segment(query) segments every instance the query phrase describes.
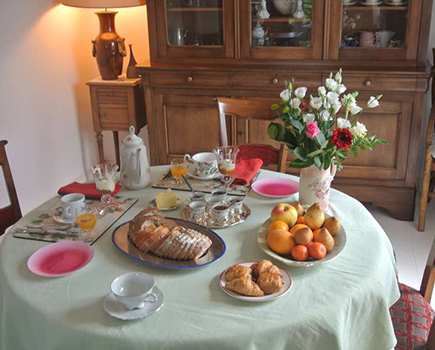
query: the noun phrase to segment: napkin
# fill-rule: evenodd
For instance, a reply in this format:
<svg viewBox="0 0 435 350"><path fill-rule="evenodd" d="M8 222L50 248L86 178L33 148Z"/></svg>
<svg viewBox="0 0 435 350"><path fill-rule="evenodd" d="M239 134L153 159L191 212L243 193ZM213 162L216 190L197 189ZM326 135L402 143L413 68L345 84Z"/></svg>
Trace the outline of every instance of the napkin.
<svg viewBox="0 0 435 350"><path fill-rule="evenodd" d="M258 158L254 158L252 159L242 159L237 163L235 173L236 178L233 183L237 185L245 185L249 183L254 177L263 164L262 160Z"/></svg>
<svg viewBox="0 0 435 350"><path fill-rule="evenodd" d="M80 193L84 194L86 198L91 199L100 199L102 195L97 189L94 183L83 183L73 182L59 189L58 192L59 195L63 195L71 193ZM113 195L117 193L121 187L120 183L116 183L115 190L110 194Z"/></svg>

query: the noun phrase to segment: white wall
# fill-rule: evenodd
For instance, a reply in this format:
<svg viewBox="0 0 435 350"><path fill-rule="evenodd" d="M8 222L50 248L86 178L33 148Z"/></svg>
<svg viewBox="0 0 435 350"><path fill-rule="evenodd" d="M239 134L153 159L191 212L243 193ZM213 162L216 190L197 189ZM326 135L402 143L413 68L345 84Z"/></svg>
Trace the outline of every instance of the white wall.
<svg viewBox="0 0 435 350"><path fill-rule="evenodd" d="M99 75L95 60L91 53L91 40L95 38L99 30L98 19L93 10L67 7L54 0L16 0L12 1L0 0L0 23L1 43L0 66L0 140L4 139L8 140L7 151L23 213L27 212L39 204L55 195L59 187L80 178L86 173L92 164L98 162L98 154L92 124L89 91L85 83ZM118 9L116 20L116 31L126 39L126 44L132 43L135 56L138 62L149 59L146 11L146 6ZM112 136L110 132L104 133L106 157L114 159ZM8 203L5 193L0 185L0 208ZM128 55L124 62L124 72L128 61ZM146 132L144 127L141 134L144 138Z"/></svg>

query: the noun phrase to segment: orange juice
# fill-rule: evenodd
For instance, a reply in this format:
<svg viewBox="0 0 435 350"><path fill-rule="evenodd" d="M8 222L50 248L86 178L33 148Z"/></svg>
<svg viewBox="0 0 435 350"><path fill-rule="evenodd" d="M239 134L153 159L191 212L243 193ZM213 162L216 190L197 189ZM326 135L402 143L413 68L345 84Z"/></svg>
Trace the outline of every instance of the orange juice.
<svg viewBox="0 0 435 350"><path fill-rule="evenodd" d="M97 221L96 215L91 213L86 213L78 216L77 217L77 225L83 230L89 230L93 229L96 224L96 219Z"/></svg>
<svg viewBox="0 0 435 350"><path fill-rule="evenodd" d="M171 173L174 178L181 178L182 175L186 176L187 174L187 167L182 165L176 165L171 167Z"/></svg>

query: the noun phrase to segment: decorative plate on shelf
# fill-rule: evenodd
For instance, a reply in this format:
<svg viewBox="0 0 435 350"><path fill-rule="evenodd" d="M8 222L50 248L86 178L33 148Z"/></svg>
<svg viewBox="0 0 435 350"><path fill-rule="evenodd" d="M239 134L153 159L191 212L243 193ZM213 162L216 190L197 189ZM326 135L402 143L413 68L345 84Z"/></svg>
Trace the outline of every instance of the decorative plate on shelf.
<svg viewBox="0 0 435 350"><path fill-rule="evenodd" d="M279 292L259 297L248 296L242 295L238 293L225 288L226 282L225 275L228 270L231 266L230 266L221 273L219 279L219 285L224 292L233 297L240 300L252 302L259 302L270 301L281 297L287 293L290 289L293 283L292 278L289 273L282 268L278 267L280 271L284 285L283 289ZM240 265L249 267L256 263L256 261L249 261L247 262L243 262L234 265Z"/></svg>
<svg viewBox="0 0 435 350"><path fill-rule="evenodd" d="M329 252L326 255L323 259L317 260L298 261L294 260L289 257L285 257L274 252L270 249L267 243L267 237L269 225L272 223L270 218L265 221L258 231L257 240L260 247L264 252L276 260L288 266L299 267L306 267L323 264L331 261L339 255L343 250L347 240L346 233L342 226L341 229L334 237L334 248Z"/></svg>
<svg viewBox="0 0 435 350"><path fill-rule="evenodd" d="M147 264L167 268L177 269L190 268L194 268L210 264L219 259L223 256L226 250L226 245L222 238L213 231L205 227L192 222L176 218L169 217L167 219L174 220L176 224L186 228L195 230L211 239L212 244L205 254L201 257L199 259L186 261L173 260L160 257L151 253L145 253L134 246L128 236L129 222L123 223L115 229L112 235L112 242L121 252L131 258Z"/></svg>

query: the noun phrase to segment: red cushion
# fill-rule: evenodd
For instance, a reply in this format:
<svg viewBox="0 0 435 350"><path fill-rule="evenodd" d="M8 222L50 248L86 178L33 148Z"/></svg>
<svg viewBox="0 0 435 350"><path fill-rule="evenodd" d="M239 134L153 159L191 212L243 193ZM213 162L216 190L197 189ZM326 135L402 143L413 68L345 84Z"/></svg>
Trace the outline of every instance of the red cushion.
<svg viewBox="0 0 435 350"><path fill-rule="evenodd" d="M422 349L422 346L426 343L435 313L430 305L418 291L406 285L400 283L399 286L401 294L400 299L390 308L390 312L392 319L397 340L397 344L395 349L400 350Z"/></svg>
<svg viewBox="0 0 435 350"><path fill-rule="evenodd" d="M268 146L246 145L238 145L239 151L237 158L240 159L249 159L258 158L262 160L264 165L273 164L277 164L279 159L279 150L273 150Z"/></svg>

